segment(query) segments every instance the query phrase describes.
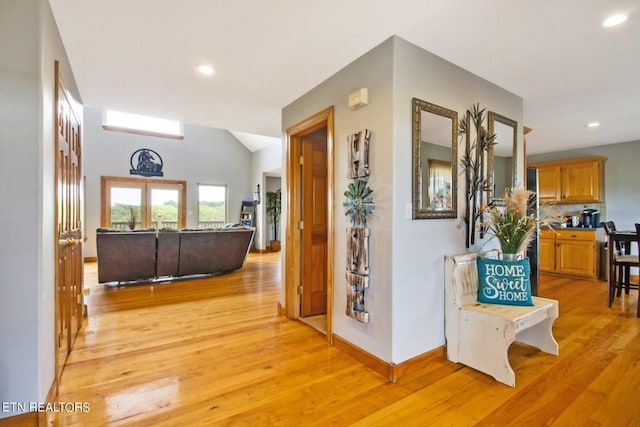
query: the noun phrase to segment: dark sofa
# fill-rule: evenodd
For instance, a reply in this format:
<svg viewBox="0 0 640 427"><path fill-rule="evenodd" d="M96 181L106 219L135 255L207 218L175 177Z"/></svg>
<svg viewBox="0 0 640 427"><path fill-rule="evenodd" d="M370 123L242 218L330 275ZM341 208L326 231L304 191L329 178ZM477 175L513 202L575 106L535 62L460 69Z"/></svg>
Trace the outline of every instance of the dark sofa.
<svg viewBox="0 0 640 427"><path fill-rule="evenodd" d="M178 267L178 275L209 274L231 271L241 267L251 244L254 228L250 233L241 229L227 229L212 232L197 230L186 230L180 232L180 253Z"/></svg>
<svg viewBox="0 0 640 427"><path fill-rule="evenodd" d="M158 232L151 230L122 231L106 229L97 229L96 236L99 283L147 281L163 278L202 274L212 274L229 272L242 267L253 240L255 229L247 227L238 227L218 230L200 230L162 231Z"/></svg>
<svg viewBox="0 0 640 427"><path fill-rule="evenodd" d="M98 259L98 282L103 283L153 279L156 275L156 232L144 230L136 231L121 231L98 229L96 236L96 240Z"/></svg>

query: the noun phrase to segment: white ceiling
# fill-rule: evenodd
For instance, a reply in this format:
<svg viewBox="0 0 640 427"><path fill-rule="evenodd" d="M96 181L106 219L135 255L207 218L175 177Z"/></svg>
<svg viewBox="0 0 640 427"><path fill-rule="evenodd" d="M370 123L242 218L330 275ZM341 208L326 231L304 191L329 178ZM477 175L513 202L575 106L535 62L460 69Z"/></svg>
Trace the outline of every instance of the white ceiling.
<svg viewBox="0 0 640 427"><path fill-rule="evenodd" d="M281 137L281 109L390 36L395 34L524 98L526 125L534 130L527 138L528 154L588 146L640 140L640 3L636 0L548 0L526 1L502 0L187 0L49 0L66 48L84 105L178 119L190 123L231 130L242 139L251 133L250 150L261 148L260 136L268 137L267 143ZM613 12L627 12L630 18L619 27L606 29L601 26L603 19ZM194 67L203 61L214 66L218 72L210 78L194 74ZM597 120L602 126L591 130L584 125Z"/></svg>

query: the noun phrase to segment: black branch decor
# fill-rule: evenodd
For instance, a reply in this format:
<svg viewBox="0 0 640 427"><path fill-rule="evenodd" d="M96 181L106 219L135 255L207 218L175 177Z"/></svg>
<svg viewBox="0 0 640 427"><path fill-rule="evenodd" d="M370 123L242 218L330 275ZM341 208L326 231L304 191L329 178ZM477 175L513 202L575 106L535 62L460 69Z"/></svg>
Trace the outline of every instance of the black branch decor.
<svg viewBox="0 0 640 427"><path fill-rule="evenodd" d="M466 186L466 208L464 216L466 227L465 243L467 248L475 243L476 228L478 223L482 224L481 217L488 201L484 198L491 189L493 184L493 176L487 169L487 161L489 152L495 144L496 134L489 135L487 130L484 126L485 109L476 103L459 122L458 130L460 134L465 136L465 152L460 161L461 167L465 170ZM484 232L484 226L480 225L480 236L482 239ZM476 135L471 135L474 130Z"/></svg>

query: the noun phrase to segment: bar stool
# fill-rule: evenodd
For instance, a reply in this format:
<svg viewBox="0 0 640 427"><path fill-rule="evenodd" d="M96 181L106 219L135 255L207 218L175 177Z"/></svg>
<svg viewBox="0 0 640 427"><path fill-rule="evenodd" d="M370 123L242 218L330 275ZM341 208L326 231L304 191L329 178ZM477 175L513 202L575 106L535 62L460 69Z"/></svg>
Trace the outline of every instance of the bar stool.
<svg viewBox="0 0 640 427"><path fill-rule="evenodd" d="M608 237L609 265L609 281L608 306L611 307L617 289L617 296L621 296L622 287L628 295L630 288L638 289L638 284L630 284L630 271L631 267L638 267L640 263L637 255L630 255L627 249L623 245L621 241L616 239L616 228L613 221L607 221L600 224L604 229Z"/></svg>
<svg viewBox="0 0 640 427"><path fill-rule="evenodd" d="M640 255L640 223L635 223L636 235L636 242L638 245L638 252ZM637 313L637 317L640 317L640 282L638 287L639 291L638 302Z"/></svg>

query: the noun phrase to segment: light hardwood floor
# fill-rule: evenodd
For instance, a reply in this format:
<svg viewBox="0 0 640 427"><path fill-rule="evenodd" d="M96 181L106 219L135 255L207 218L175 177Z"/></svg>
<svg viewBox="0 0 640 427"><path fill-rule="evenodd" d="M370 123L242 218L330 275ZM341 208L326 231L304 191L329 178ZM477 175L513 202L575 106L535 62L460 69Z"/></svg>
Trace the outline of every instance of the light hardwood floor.
<svg viewBox="0 0 640 427"><path fill-rule="evenodd" d="M55 413L49 424L98 426L107 425L166 426L223 425L245 426L412 425L623 426L640 425L640 406L637 393L640 388L640 319L635 318L637 293L617 299L610 310L606 305L606 283L544 276L540 294L560 301L560 316L553 329L560 346L560 356L555 357L517 343L510 348L510 359L517 376L517 388L510 388L481 373L441 359L408 373L398 384L389 384L385 379L329 345L323 335L306 325L277 316L280 270L278 254L251 254L243 269L223 276L170 283L111 289L95 284L95 265L87 265L87 282L92 290L88 300L89 316L70 356L61 381L58 402L89 402L90 412Z"/></svg>

